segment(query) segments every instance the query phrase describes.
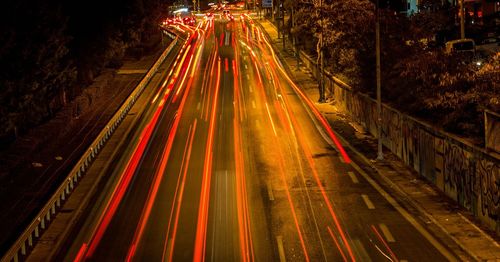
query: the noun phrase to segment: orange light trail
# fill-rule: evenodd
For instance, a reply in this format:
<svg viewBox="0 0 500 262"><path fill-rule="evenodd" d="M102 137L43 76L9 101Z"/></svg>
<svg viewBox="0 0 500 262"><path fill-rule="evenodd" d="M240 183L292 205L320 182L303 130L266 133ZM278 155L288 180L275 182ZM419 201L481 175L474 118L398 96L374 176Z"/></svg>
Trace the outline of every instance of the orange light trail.
<svg viewBox="0 0 500 262"><path fill-rule="evenodd" d="M328 226L327 228L330 235L339 251L340 251L340 253L344 261L347 262L348 260L339 244L334 235L330 227Z"/></svg>
<svg viewBox="0 0 500 262"><path fill-rule="evenodd" d="M293 202L291 194L290 194L288 182L287 182L285 173L284 169L285 163L283 153L280 146L276 145L275 147L278 154L278 160L280 173L280 177L285 185L285 190L287 198L288 203L290 207L292 215L297 232L300 242L306 261L310 261L303 235L301 228L299 224L298 219ZM277 136L276 130L274 128L274 124L272 121L267 103L265 102L267 111L269 118L269 122L273 127L273 131L275 132L275 136ZM258 90L261 94L263 101L268 101L265 92L263 85ZM260 79L259 69L256 64L254 59L254 63L256 71ZM276 143L277 140L272 140Z"/></svg>
<svg viewBox="0 0 500 262"><path fill-rule="evenodd" d="M219 90L221 73L221 61L219 57L218 61L217 76L213 105L209 128L209 132L205 155L205 161L202 182L202 190L200 198L200 206L199 206L195 244L193 261L197 262L200 261L204 261L206 246L206 236L207 232L206 228L208 220L209 199L210 193L210 187L212 163L212 155L215 127L217 107Z"/></svg>
<svg viewBox="0 0 500 262"><path fill-rule="evenodd" d="M188 141L185 148L183 158L181 169L182 175L182 182L180 185L179 197L177 200L177 187L175 193L176 197L174 198L175 204L177 204L176 212L175 216L174 225L172 236L172 242L168 261L173 261L173 254L177 232L182 200L183 196L185 183L187 175L189 161L190 159L194 137L196 130L197 122L196 118L194 122L190 129L188 135ZM170 228L171 216L169 222L164 248L163 256L162 261L166 261L165 258L168 243L168 239ZM181 175L178 176L181 177Z"/></svg>
<svg viewBox="0 0 500 262"><path fill-rule="evenodd" d="M142 132L139 138L139 142L134 149L132 157L129 160L124 171L120 177L120 180L114 190L113 189L112 197L107 203L105 208L98 221L98 225L92 234L88 249L85 255L85 259L90 258L99 244L118 207L127 190L148 143L159 118L161 112L163 108L163 104L158 106L158 107L149 123Z"/></svg>
<svg viewBox="0 0 500 262"><path fill-rule="evenodd" d="M217 53L218 49L217 45L215 45L215 49L213 53L213 58L211 67L210 72L210 78L207 84L208 86L213 80L213 75L214 71L217 67L216 68L217 57ZM206 108L204 109L205 113L205 118L204 116L205 121L208 121L209 113L210 109L209 111L210 102L209 104L210 97L209 97L211 90L208 90L207 95L207 97Z"/></svg>
<svg viewBox="0 0 500 262"><path fill-rule="evenodd" d="M186 68L185 66L186 71L184 73L180 84L177 90L174 98L173 101L175 104L176 99L178 96L184 85L185 80L187 79L188 75L186 72L190 69L192 61L193 61L193 53L190 53L189 56L189 63L188 61ZM186 52L186 54L189 50L189 47L188 49ZM192 46L188 46L190 47Z"/></svg>
<svg viewBox="0 0 500 262"><path fill-rule="evenodd" d="M265 104L267 112L270 122L272 126L273 131L275 135L276 137L277 135L277 134L275 126L270 112L269 109L267 102Z"/></svg>
<svg viewBox="0 0 500 262"><path fill-rule="evenodd" d="M343 231L336 215L333 209L332 204L328 197L324 188L319 178L313 157L308 145L304 140L304 136L301 129L299 124L290 110L286 96L285 96L283 100L286 106L285 107L288 112L289 119L291 119L292 123L295 128L297 135L299 141L308 161L310 167L312 171L313 176L319 188L331 216L339 232L349 254L352 260L352 261L356 261L351 248ZM274 82L278 84L277 88L283 88L279 84L279 80ZM288 77L284 71L281 71L285 77ZM289 82L294 85L293 80L292 82L289 78ZM275 61L279 68L281 69L280 65ZM314 105L312 109L315 109ZM274 57L274 52L272 51Z"/></svg>
<svg viewBox="0 0 500 262"><path fill-rule="evenodd" d="M298 140L300 143L306 157L308 163L312 171L312 174L324 200L326 204L328 210L339 232L347 250L352 260L355 261L355 258L349 243L346 237L335 212L334 212L332 204L326 193L326 191L320 180L311 151L306 141L304 141L304 137L303 132L298 122L290 111L288 114L293 124L295 130L297 134ZM287 104L287 100L285 96L284 102ZM286 106L287 110L290 110L288 106Z"/></svg>
<svg viewBox="0 0 500 262"><path fill-rule="evenodd" d="M346 163L350 163L351 161L345 150L333 131L326 119L310 100L302 91L289 77L285 71L282 67L277 58L272 47L266 38L264 38L264 41L267 45L272 54L272 56L279 69L294 89L301 97L305 101L316 117L321 123L324 128L326 129L327 133L332 140L335 144L337 148L340 152L343 158Z"/></svg>
<svg viewBox="0 0 500 262"><path fill-rule="evenodd" d="M237 208L238 216L238 223L240 246L242 261L254 261L253 245L251 236L250 225L246 188L246 184L244 168L244 160L241 148L241 130L238 117L240 112L239 107L241 99L238 78L238 71L235 60L232 60L232 63L234 75L234 91L235 101L234 108L235 112L233 122L235 159L236 181Z"/></svg>
<svg viewBox="0 0 500 262"><path fill-rule="evenodd" d="M87 245L85 242L81 247L74 260L74 262L78 262L83 261L84 257L86 251L88 246Z"/></svg>
<svg viewBox="0 0 500 262"><path fill-rule="evenodd" d="M383 244L387 250L390 254L394 261L399 261L395 254L394 253L386 242L380 234L377 229L374 225L371 225L372 230L373 230L378 238Z"/></svg>
<svg viewBox="0 0 500 262"><path fill-rule="evenodd" d="M277 146L279 154L280 175L285 185L285 191L287 196L287 200L291 209L292 215L294 222L299 238L301 245L305 258L306 261L309 262L310 260L305 243L303 236L303 234L299 224L298 219L293 202L289 189L289 186L287 181L286 178L284 170L284 159L283 154L280 147L278 146Z"/></svg>

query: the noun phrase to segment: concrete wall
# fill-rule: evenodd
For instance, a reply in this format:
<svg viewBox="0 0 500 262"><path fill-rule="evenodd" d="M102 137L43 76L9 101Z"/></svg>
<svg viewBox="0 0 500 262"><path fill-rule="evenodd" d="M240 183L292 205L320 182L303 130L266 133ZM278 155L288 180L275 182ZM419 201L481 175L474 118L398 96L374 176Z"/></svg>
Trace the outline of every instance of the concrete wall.
<svg viewBox="0 0 500 262"><path fill-rule="evenodd" d="M499 155L492 152L488 153L483 149L470 144L455 136L440 130L428 124L404 114L388 106L383 105L382 112L382 137L384 146L390 150L408 165L429 181L433 183L448 196L467 209L500 235L500 160ZM353 92L350 87L338 81L331 74L326 73L325 81L328 98L334 96L337 107L365 128L372 136L377 136L377 130L376 101L364 94ZM315 62L304 53L300 53L301 59L316 77L317 73ZM499 125L496 125L496 130L491 130L492 133L500 134Z"/></svg>
<svg viewBox="0 0 500 262"><path fill-rule="evenodd" d="M500 115L490 111L486 110L484 114L485 118L485 145L488 150L491 150L499 154L500 154Z"/></svg>

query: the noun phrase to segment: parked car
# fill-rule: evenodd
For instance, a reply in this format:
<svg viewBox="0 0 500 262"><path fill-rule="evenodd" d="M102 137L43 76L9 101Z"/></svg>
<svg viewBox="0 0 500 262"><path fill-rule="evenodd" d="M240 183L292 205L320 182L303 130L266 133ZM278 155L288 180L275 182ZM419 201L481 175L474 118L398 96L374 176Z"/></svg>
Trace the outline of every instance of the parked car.
<svg viewBox="0 0 500 262"><path fill-rule="evenodd" d="M449 54L452 53L458 52L463 53L472 53L473 56L475 53L475 44L474 40L470 39L456 39L458 40L453 40L445 43L445 52Z"/></svg>

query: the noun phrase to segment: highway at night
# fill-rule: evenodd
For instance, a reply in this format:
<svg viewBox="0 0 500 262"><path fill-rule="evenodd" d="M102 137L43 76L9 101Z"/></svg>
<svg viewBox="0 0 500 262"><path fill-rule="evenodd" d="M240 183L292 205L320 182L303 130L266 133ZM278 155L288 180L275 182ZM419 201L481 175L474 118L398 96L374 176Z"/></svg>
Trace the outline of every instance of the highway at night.
<svg viewBox="0 0 500 262"><path fill-rule="evenodd" d="M179 35L174 62L156 88L139 119L134 123L132 136L122 138L128 142L110 162L110 181L105 185L75 236L65 256L66 261L346 261L439 261L456 260L455 254L428 231L419 218L415 218L368 176L351 166L351 160L324 118L288 75L262 29L250 15L234 13L234 20L220 14L199 18L197 26L173 25L168 29Z"/></svg>

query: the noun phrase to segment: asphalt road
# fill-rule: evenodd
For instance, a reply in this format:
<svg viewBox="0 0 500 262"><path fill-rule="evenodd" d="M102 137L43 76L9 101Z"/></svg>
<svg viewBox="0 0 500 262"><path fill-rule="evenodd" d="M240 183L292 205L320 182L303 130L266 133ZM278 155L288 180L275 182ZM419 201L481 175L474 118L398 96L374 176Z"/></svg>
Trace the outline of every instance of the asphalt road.
<svg viewBox="0 0 500 262"><path fill-rule="evenodd" d="M433 237L418 220L407 213L377 185L353 169L349 159L335 143L335 137L324 127L321 119L304 99L288 77L259 27L248 16L235 15L235 22L218 14L212 19L200 19L198 28L181 26L176 29L188 35L186 43L178 55L176 62L144 114L126 148L113 160L112 179L106 184L67 252L66 260L117 261L202 261L343 261L439 261L454 260L454 255Z"/></svg>

